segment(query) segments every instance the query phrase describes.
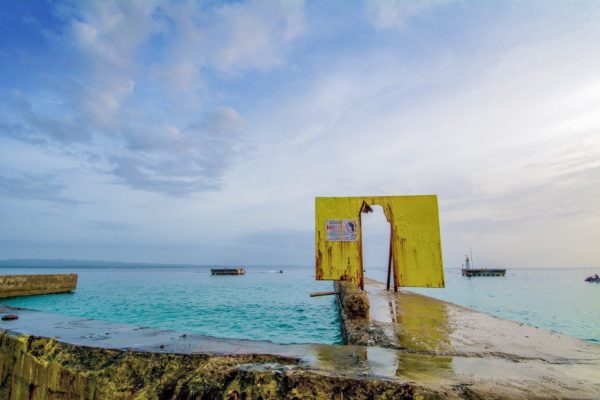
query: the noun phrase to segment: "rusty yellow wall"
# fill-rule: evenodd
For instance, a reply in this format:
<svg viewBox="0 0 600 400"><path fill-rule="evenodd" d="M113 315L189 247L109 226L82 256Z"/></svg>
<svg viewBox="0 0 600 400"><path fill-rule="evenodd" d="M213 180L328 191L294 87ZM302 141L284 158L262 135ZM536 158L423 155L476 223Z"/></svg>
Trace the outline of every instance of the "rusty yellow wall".
<svg viewBox="0 0 600 400"><path fill-rule="evenodd" d="M315 227L316 237L316 278L319 280L339 280L345 276L358 283L360 277L360 264L361 250L360 246L361 236L360 228L358 234L358 241L354 242L329 242L326 240L327 234L325 228L327 220L334 219L358 219L363 198L351 197L340 198L330 197L318 197L316 200L315 209L316 223Z"/></svg>
<svg viewBox="0 0 600 400"><path fill-rule="evenodd" d="M420 196L375 196L353 197L318 197L315 201L316 278L320 280L338 280L345 276L359 284L362 264L362 233L359 225L357 241L327 242L326 221L337 219L356 219L360 222L360 212L363 201L370 205L379 205L383 207L386 217L392 228L393 234L394 272L399 286L412 287L444 287L443 269L437 196L433 195L424 195Z"/></svg>

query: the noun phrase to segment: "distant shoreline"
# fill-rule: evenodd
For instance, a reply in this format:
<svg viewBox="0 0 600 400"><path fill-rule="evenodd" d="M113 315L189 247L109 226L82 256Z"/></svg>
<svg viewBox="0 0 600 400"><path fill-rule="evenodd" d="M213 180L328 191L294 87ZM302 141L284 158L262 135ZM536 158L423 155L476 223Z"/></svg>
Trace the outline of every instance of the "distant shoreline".
<svg viewBox="0 0 600 400"><path fill-rule="evenodd" d="M50 259L5 259L0 261L0 268L79 268L85 269L90 268L198 268L213 268L239 266L235 263L229 264L216 263L212 264L167 263L155 263L111 261L100 260L96 261L92 260ZM600 270L600 266L578 266L574 267L556 266L549 266L545 267L507 267L507 274L511 269L526 270L567 269L571 270L596 269ZM239 264L245 268L302 268L313 269L314 265L280 264ZM460 271L461 267L456 267L445 267L445 270L456 270ZM378 268L367 268L367 270L373 270L384 269L384 267Z"/></svg>
<svg viewBox="0 0 600 400"><path fill-rule="evenodd" d="M201 268L230 267L233 265L237 266L237 263L227 264L220 263L208 264L170 263L158 263L107 261L56 259L6 259L0 261L0 268L67 268L71 267L76 268L97 268L101 267L116 268L135 268L139 267L150 268ZM257 265L247 264L243 264L243 268L263 268L267 267L278 268L312 268L312 266L305 265L273 264Z"/></svg>

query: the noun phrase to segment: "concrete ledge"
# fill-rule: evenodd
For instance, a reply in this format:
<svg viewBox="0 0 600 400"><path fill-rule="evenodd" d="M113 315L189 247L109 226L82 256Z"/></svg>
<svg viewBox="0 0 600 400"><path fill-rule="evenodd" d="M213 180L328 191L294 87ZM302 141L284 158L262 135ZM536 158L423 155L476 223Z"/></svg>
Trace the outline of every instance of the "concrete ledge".
<svg viewBox="0 0 600 400"><path fill-rule="evenodd" d="M51 339L3 334L0 339L0 398L9 400L84 399L232 399L327 399L334 398L355 399L373 398L384 399L414 399L412 385L390 381L336 376L302 369L292 360L266 355L243 355L231 356L146 353L75 346L64 344Z"/></svg>
<svg viewBox="0 0 600 400"><path fill-rule="evenodd" d="M396 378L393 371L383 370L376 374L371 371L380 369L379 362L371 363L365 349L356 346L316 345L279 345L264 341L238 340L172 332L52 314L0 305L0 313L19 314L20 318L14 321L0 321L0 399L62 400L183 399L298 399L419 399L459 398L452 388L432 390L410 381Z"/></svg>
<svg viewBox="0 0 600 400"><path fill-rule="evenodd" d="M49 294L69 292L76 289L78 274L38 274L36 275L8 275L0 276L0 298L45 294Z"/></svg>
<svg viewBox="0 0 600 400"><path fill-rule="evenodd" d="M349 281L335 281L334 286L335 290L338 294L338 309L340 314L342 335L346 343L352 345L364 345L389 347L390 343L387 337L375 321L370 319L370 306L369 299L366 292L362 290Z"/></svg>
<svg viewBox="0 0 600 400"><path fill-rule="evenodd" d="M335 287L340 299L340 305L345 316L349 319L364 319L369 317L369 300L366 293L349 281L335 281Z"/></svg>
<svg viewBox="0 0 600 400"><path fill-rule="evenodd" d="M558 335L531 337L531 342L523 343L527 348L540 339L544 342L524 355L522 349L494 348L486 331L483 343L471 342L482 333L469 325L475 336L463 337L459 329L446 336L428 336L425 325L408 323L406 330L397 333L425 341L425 347L406 346L405 350L372 346L302 344L280 345L265 341L227 339L152 329L10 307L0 305L0 314L18 314L20 319L0 322L0 399L63 400L230 399L387 399L600 399L600 361L598 347ZM469 339L468 349L444 349L435 343ZM417 314L428 318L424 323L437 328L439 321L420 306ZM474 313L464 314L475 326L488 325L488 321ZM549 345L547 338L556 343L546 355L539 352ZM496 324L487 328L497 331L506 326ZM371 300L371 311L378 308L374 296Z"/></svg>

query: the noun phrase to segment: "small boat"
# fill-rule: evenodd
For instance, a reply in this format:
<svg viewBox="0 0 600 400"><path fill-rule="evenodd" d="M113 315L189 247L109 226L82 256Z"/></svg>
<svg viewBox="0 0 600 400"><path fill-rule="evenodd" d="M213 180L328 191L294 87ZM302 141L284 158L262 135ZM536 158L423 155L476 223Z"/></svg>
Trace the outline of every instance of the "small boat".
<svg viewBox="0 0 600 400"><path fill-rule="evenodd" d="M587 282L591 282L600 283L600 276L597 275L599 274L594 274L596 275L588 277L584 280Z"/></svg>
<svg viewBox="0 0 600 400"><path fill-rule="evenodd" d="M214 275L244 275L246 272L244 268L220 268L218 269L211 269L211 274Z"/></svg>

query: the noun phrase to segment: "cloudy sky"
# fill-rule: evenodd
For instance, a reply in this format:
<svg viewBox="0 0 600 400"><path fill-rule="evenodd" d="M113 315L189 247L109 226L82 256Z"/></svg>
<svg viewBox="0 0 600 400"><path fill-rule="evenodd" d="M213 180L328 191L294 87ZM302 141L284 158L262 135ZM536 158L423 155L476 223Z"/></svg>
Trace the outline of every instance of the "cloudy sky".
<svg viewBox="0 0 600 400"><path fill-rule="evenodd" d="M521 267L600 266L600 1L496 1L330 1L255 1L243 2L142 0L138 1L1 1L0 6L0 258L62 258L205 264L313 264L314 196L438 194L445 267L458 267L470 246L479 265ZM387 241L383 214L374 213L365 220L367 265L385 262Z"/></svg>

